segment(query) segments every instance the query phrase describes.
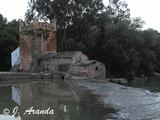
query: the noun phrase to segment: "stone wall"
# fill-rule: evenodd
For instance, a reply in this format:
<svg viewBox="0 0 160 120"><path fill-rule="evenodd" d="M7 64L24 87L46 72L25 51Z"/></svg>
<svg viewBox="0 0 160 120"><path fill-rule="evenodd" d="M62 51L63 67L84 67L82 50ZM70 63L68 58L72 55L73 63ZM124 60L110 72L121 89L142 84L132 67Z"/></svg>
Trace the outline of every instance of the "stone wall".
<svg viewBox="0 0 160 120"><path fill-rule="evenodd" d="M40 65L37 67L39 67L39 71L49 72L60 73L68 73L68 71L70 71L71 66L76 63L82 60L88 60L88 57L81 52L79 51L75 51L73 52L62 52L61 54L61 52L54 54L56 53L52 53L46 54L40 58Z"/></svg>
<svg viewBox="0 0 160 120"><path fill-rule="evenodd" d="M50 52L56 52L57 48L56 43L56 24L54 23L48 24L50 23L43 22L39 22L35 20L31 24L27 24L27 25L23 23L20 23L19 28L19 35L20 39L19 43L20 49L20 54L22 58L22 71L26 71L24 72L30 71L34 71L35 68L38 63L37 59L43 54Z"/></svg>
<svg viewBox="0 0 160 120"><path fill-rule="evenodd" d="M106 77L106 74L105 65L95 60L88 60L88 58L86 55L79 51L75 51L73 52L54 53L51 53L43 55L40 59L39 58L40 63L38 66L40 72L44 72L59 73L64 75L65 76L69 76L74 79L103 79L103 81Z"/></svg>
<svg viewBox="0 0 160 120"><path fill-rule="evenodd" d="M99 79L105 79L106 77L106 72L105 65L97 61L95 63L88 66L88 71L89 75L88 78Z"/></svg>
<svg viewBox="0 0 160 120"><path fill-rule="evenodd" d="M30 24L28 24L20 23L19 28L19 35L20 39L19 43L20 51L20 55L22 60L21 65L21 71L24 72L41 72L64 75L63 77L65 77L69 75L69 77L75 77L79 79L88 79L86 78L95 79L105 79L106 77L105 65L95 60L89 60L87 56L80 51L62 52L56 53L57 48L56 43L56 24L54 23L48 24L50 23L39 22L35 20Z"/></svg>
<svg viewBox="0 0 160 120"><path fill-rule="evenodd" d="M71 68L71 69L70 73L73 78L84 79L84 78L89 79L87 78L92 79L104 79L102 80L106 79L106 74L105 65L95 60L84 60L86 61L81 61L78 63L74 64Z"/></svg>

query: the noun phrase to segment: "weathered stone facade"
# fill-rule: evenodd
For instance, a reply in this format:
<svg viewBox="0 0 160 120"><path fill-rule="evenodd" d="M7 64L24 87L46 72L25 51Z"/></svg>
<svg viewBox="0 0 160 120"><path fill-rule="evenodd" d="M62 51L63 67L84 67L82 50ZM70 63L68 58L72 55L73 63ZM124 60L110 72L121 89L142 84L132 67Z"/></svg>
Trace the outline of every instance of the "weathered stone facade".
<svg viewBox="0 0 160 120"><path fill-rule="evenodd" d="M50 23L52 24L42 22L34 21L31 24L27 25L23 23L20 23L19 27L20 39L19 45L20 49L21 62L19 66L22 66L18 68L22 69L17 71L28 72L36 72L41 74L45 73L49 74L53 78L57 78L54 76L58 75L61 79L61 76L65 78L82 79L105 79L106 77L105 65L95 60L89 60L87 56L81 52L80 51L66 52L62 52L56 53L56 24L54 23Z"/></svg>
<svg viewBox="0 0 160 120"><path fill-rule="evenodd" d="M79 51L75 51L73 52L52 53L49 53L42 56L41 57L39 60L40 64L37 67L39 72L50 72L55 74L58 73L58 74L60 73L63 75L73 79L104 79L106 78L106 74L105 65L95 60L89 60L87 56L81 52Z"/></svg>
<svg viewBox="0 0 160 120"><path fill-rule="evenodd" d="M88 60L88 57L81 52L79 51L76 51L72 52L67 52L51 53L43 55L39 60L40 62L39 68L40 66L39 71L48 72L53 71L51 72L58 73L62 73L64 74L69 72L71 68L71 66L82 60Z"/></svg>
<svg viewBox="0 0 160 120"><path fill-rule="evenodd" d="M105 65L95 60L84 60L86 61L81 61L75 64L71 67L70 73L73 79L79 78L84 79L88 79L86 78L93 79L106 79L106 74Z"/></svg>
<svg viewBox="0 0 160 120"><path fill-rule="evenodd" d="M34 71L35 68L37 64L37 59L43 54L50 52L56 52L57 48L56 43L56 24L54 23L48 24L50 23L43 22L39 22L35 20L31 23L32 24L27 25L23 23L20 23L19 28L19 35L20 39L19 43L20 49L20 54L22 58L22 71L28 72L29 71Z"/></svg>

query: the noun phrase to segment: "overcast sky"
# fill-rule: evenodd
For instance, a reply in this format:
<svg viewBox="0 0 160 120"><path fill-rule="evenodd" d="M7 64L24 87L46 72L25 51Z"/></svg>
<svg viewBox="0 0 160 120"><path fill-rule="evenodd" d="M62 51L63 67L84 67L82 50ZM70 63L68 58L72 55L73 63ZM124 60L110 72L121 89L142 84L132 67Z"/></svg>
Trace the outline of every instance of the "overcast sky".
<svg viewBox="0 0 160 120"><path fill-rule="evenodd" d="M159 8L160 2L160 0L126 0L128 4L131 11L131 17L138 17L140 16L146 23L145 28L152 28L157 29L160 33L160 14L157 13L160 11L160 6ZM28 0L0 0L0 13L10 21L13 19L20 19L18 18L24 19L24 15L26 11L28 3ZM104 3L108 4L108 0L104 0Z"/></svg>

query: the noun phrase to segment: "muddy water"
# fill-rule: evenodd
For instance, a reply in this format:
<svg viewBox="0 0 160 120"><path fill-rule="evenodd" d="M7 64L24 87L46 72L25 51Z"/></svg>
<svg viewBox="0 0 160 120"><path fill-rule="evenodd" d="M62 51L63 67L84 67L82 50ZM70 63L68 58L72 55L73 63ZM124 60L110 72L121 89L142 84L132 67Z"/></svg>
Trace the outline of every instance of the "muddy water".
<svg viewBox="0 0 160 120"><path fill-rule="evenodd" d="M58 82L54 82L58 80L51 80L52 81L27 82L23 83L6 84L4 85L0 84L0 120L104 120L113 118L109 115L117 111L112 108L106 108L104 107L104 103L99 101L99 96L97 95L91 94L90 89L89 91L86 87L80 86L78 86L77 82L73 83L69 82L70 83L60 80ZM45 109L47 114L41 113L39 112Z"/></svg>
<svg viewBox="0 0 160 120"><path fill-rule="evenodd" d="M103 83L103 84L100 82L89 82L83 81L85 82L78 83L82 86L85 86L92 91L93 94L98 95L100 96L99 101L103 102L105 107L106 107L109 105L113 107L114 109L118 109L118 111L110 115L116 120L160 120L160 93L158 92L152 92L146 89L139 88L127 87L115 84L109 83Z"/></svg>
<svg viewBox="0 0 160 120"><path fill-rule="evenodd" d="M44 81L38 81L34 81L26 82L21 82L9 84L5 83L0 83L0 120L160 120L160 95L159 91L151 91L147 88L143 87L144 88L139 88L127 87L115 84L99 81L91 81L93 80L88 81L84 80L76 81L69 80L69 81L56 80ZM46 114L39 112L44 110Z"/></svg>

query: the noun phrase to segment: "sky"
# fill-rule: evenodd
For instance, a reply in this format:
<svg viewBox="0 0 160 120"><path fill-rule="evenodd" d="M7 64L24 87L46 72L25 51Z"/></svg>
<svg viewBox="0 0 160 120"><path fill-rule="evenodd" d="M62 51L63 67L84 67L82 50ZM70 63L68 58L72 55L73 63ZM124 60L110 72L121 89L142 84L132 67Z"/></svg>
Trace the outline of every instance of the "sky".
<svg viewBox="0 0 160 120"><path fill-rule="evenodd" d="M24 19L24 16L27 9L28 4L28 0L0 0L0 13L10 21L14 19Z"/></svg>
<svg viewBox="0 0 160 120"><path fill-rule="evenodd" d="M127 4L128 2L128 7L130 8L131 12L131 17L141 17L145 22L144 29L151 28L158 30L160 33L160 14L158 13L160 10L160 6L159 8L160 2L160 0L126 0ZM28 4L28 0L0 0L0 13L10 21L13 19L24 19L25 12L26 12ZM103 0L106 5L107 5L109 0Z"/></svg>

